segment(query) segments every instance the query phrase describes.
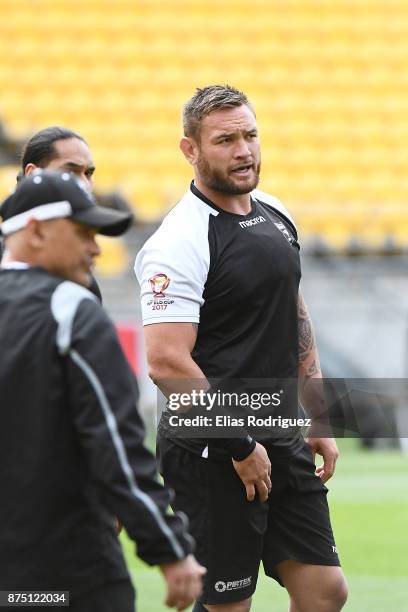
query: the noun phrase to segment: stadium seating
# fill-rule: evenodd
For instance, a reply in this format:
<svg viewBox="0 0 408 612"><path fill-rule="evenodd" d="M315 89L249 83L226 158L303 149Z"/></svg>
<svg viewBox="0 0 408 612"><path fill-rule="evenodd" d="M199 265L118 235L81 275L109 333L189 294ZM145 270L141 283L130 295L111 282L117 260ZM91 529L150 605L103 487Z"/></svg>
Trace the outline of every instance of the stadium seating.
<svg viewBox="0 0 408 612"><path fill-rule="evenodd" d="M256 106L262 140L263 164L261 188L279 196L296 217L305 239L318 235L336 249L343 250L352 238L373 247L391 237L402 247L408 246L407 177L408 109L408 3L404 0L317 0L312 3L305 0L121 0L0 0L0 80L2 87L0 114L12 135L19 139L48 124L64 124L84 134L93 148L97 165L97 185L104 189L121 186L144 218L151 220L163 214L185 190L192 173L178 149L181 105L197 87L216 82L229 82L245 90ZM4 195L8 187L0 176L0 195Z"/></svg>

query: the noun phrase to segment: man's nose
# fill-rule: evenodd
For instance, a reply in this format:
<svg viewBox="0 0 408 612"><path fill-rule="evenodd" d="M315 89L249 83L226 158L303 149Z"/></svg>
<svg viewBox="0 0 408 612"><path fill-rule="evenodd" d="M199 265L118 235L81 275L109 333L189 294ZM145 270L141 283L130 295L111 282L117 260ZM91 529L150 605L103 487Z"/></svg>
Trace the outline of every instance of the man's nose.
<svg viewBox="0 0 408 612"><path fill-rule="evenodd" d="M91 248L92 256L96 257L101 255L101 248L97 240L97 239L96 235L92 237L90 243Z"/></svg>
<svg viewBox="0 0 408 612"><path fill-rule="evenodd" d="M94 178L90 177L83 173L82 175L81 173L80 179L84 186L87 191L92 192L94 184L93 179Z"/></svg>
<svg viewBox="0 0 408 612"><path fill-rule="evenodd" d="M246 158L252 155L251 148L250 150L249 143L243 138L239 138L241 139L237 140L234 152L235 157L244 158Z"/></svg>

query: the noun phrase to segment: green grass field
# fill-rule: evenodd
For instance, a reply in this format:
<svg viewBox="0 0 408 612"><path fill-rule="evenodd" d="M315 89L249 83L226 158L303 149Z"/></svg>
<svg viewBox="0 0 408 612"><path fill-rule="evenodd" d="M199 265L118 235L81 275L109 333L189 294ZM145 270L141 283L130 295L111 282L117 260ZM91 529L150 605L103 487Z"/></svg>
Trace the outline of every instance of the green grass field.
<svg viewBox="0 0 408 612"><path fill-rule="evenodd" d="M408 456L392 451L371 452L358 450L356 441L344 440L340 446L342 450L335 477L330 482L329 498L333 525L343 567L349 583L349 599L344 609L350 612L408 612ZM163 612L168 609L162 603L164 595L164 585L158 570L148 568L134 556L134 546L123 536L123 543L126 555L138 592L138 612ZM274 582L262 575L259 580L252 608L255 612L285 612L288 608L286 591Z"/></svg>

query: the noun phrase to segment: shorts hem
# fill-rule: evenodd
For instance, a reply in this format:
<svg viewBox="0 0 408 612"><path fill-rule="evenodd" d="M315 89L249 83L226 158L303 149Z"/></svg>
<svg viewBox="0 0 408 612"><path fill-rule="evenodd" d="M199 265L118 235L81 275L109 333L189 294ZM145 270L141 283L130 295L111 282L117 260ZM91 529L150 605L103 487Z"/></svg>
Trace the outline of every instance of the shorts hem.
<svg viewBox="0 0 408 612"><path fill-rule="evenodd" d="M274 562L273 565L275 567L280 563L284 561L296 561L303 564L308 565L318 565L330 567L341 567L340 559L329 559L321 557L317 557L312 559L310 557L307 559L296 556L292 556L283 558L282 558ZM283 587L285 587L281 580L277 572L268 570L264 566L264 571L266 576L275 580Z"/></svg>
<svg viewBox="0 0 408 612"><path fill-rule="evenodd" d="M250 589L245 590L245 592L230 591L227 596L225 593L220 593L219 596L215 595L211 596L203 595L197 600L204 605L220 605L239 602L239 601L243 601L253 596L256 590L256 584L254 587Z"/></svg>

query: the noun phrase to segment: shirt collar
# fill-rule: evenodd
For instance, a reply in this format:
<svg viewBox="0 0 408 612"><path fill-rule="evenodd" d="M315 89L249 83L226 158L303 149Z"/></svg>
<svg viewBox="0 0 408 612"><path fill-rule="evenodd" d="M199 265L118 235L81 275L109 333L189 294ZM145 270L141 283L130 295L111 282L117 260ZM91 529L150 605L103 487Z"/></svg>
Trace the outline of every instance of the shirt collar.
<svg viewBox="0 0 408 612"><path fill-rule="evenodd" d="M1 268L4 269L15 269L20 270L27 269L31 266L25 262L17 261L13 261L9 260L4 263L1 264Z"/></svg>

